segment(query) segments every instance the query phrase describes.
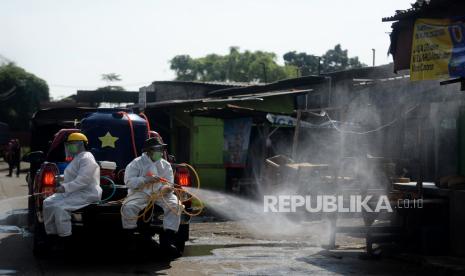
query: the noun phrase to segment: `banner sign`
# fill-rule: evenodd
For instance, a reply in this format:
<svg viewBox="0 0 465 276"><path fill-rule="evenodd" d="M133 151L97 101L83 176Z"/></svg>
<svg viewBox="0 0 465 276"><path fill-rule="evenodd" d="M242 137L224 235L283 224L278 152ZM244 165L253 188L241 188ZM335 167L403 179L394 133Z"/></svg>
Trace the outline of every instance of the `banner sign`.
<svg viewBox="0 0 465 276"><path fill-rule="evenodd" d="M266 115L266 119L273 125L283 127L295 127L297 123L297 119L290 116L281 115L277 115L269 113ZM305 121L301 121L301 127L308 128L316 128L320 126Z"/></svg>
<svg viewBox="0 0 465 276"><path fill-rule="evenodd" d="M459 22L452 23L449 19L417 19L414 26L410 68L410 79L415 81L418 80L425 80L449 78L465 77L465 36L464 38L465 23Z"/></svg>
<svg viewBox="0 0 465 276"><path fill-rule="evenodd" d="M224 147L223 156L225 167L243 168L246 164L247 156L249 145L250 136L252 124L252 118L240 118L236 119L224 119Z"/></svg>
<svg viewBox="0 0 465 276"><path fill-rule="evenodd" d="M325 122L318 124L314 124L301 120L300 123L300 127L305 128L329 129L333 129L340 128L346 131L355 131L360 129L360 125L356 123L336 121L327 119ZM297 126L297 119L291 116L279 115L269 113L266 114L266 118L273 126L278 127L293 127Z"/></svg>
<svg viewBox="0 0 465 276"><path fill-rule="evenodd" d="M268 113L265 118L274 126L283 127L295 127L297 124L297 119L290 116L279 115ZM324 122L319 124L315 124L305 121L301 120L300 127L305 128L309 128L326 129L337 127L356 127L356 124L350 123L343 123L338 121L332 120L328 120Z"/></svg>

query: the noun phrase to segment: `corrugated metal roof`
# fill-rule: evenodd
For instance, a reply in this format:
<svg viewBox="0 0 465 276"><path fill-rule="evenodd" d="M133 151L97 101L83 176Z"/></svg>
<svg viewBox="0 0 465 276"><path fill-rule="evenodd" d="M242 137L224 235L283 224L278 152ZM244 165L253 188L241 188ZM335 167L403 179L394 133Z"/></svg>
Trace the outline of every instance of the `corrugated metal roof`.
<svg viewBox="0 0 465 276"><path fill-rule="evenodd" d="M430 1L418 2L412 5L412 9L402 10L397 10L395 15L388 17L382 18L382 21L385 22L403 20L412 20L418 18L436 18L463 17L465 10L465 4L463 0L432 0Z"/></svg>
<svg viewBox="0 0 465 276"><path fill-rule="evenodd" d="M295 94L304 94L313 91L313 89L305 89L303 90L297 90L277 91L273 91L261 93L243 94L235 96L231 96L227 98L214 98L203 102L221 102L239 100L249 100L268 97Z"/></svg>
<svg viewBox="0 0 465 276"><path fill-rule="evenodd" d="M197 99L177 100L173 100L163 101L151 103L147 103L146 107L165 107L177 105L185 105L195 103L206 103L219 102L224 103L228 102L251 101L259 101L266 97L280 96L284 95L299 94L303 94L312 91L312 89L307 89L305 90L298 90L276 91L272 92L258 93L239 95L233 96L226 98L207 98ZM140 105L133 105L129 107L137 107Z"/></svg>
<svg viewBox="0 0 465 276"><path fill-rule="evenodd" d="M154 84L170 84L193 85L214 86L235 87L244 87L252 85L261 85L256 83L236 82L229 82L209 81L205 82L199 81L179 81L175 80L173 81L155 81L151 83Z"/></svg>
<svg viewBox="0 0 465 276"><path fill-rule="evenodd" d="M300 86L322 83L326 80L324 76L305 76L305 77L286 79L271 83L263 85L253 85L245 87L236 87L217 90L208 93L209 96L216 97L226 97L240 95L246 95L256 93L265 93L275 91L281 91L286 90L288 91L293 88Z"/></svg>
<svg viewBox="0 0 465 276"><path fill-rule="evenodd" d="M198 116L228 119L246 117L261 118L264 122L267 112L259 111L252 109L228 104L224 107L206 107L185 111L194 116Z"/></svg>
<svg viewBox="0 0 465 276"><path fill-rule="evenodd" d="M186 100L172 100L164 101L149 103L146 104L146 107L166 107L176 105L183 105L187 104L194 103L202 102L202 99L188 99ZM132 107L137 107L140 105L132 105L134 106L129 106Z"/></svg>

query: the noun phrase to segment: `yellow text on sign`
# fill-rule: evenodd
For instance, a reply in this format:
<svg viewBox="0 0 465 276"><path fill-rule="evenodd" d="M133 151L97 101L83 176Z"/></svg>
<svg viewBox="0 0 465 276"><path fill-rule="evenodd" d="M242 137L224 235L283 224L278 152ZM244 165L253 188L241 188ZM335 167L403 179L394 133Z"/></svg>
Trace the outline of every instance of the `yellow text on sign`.
<svg viewBox="0 0 465 276"><path fill-rule="evenodd" d="M449 78L449 71L448 67L451 57L453 46L448 28L450 24L450 20L424 19L418 19L415 23L412 42L412 46L410 70L410 80L425 80L445 78Z"/></svg>

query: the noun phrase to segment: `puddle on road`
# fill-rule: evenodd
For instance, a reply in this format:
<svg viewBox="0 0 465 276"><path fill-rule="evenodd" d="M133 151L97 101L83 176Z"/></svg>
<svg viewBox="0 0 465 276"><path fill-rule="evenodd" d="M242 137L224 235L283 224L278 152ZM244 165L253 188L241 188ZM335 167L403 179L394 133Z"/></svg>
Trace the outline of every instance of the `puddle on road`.
<svg viewBox="0 0 465 276"><path fill-rule="evenodd" d="M300 247L305 247L305 245L293 243L262 243L264 244L256 243L245 243L243 244L218 244L210 245L212 244L186 245L184 250L183 257L191 257L206 256L213 255L213 250L218 249L228 248L249 247L293 247L291 248Z"/></svg>
<svg viewBox="0 0 465 276"><path fill-rule="evenodd" d="M0 213L0 224L5 224L5 222L12 221L12 220L20 222L24 222L25 219L27 219L28 211L27 209L14 209L4 212Z"/></svg>
<svg viewBox="0 0 465 276"><path fill-rule="evenodd" d="M0 233L21 233L22 231L22 229L16 226L10 225L0 225Z"/></svg>
<svg viewBox="0 0 465 276"><path fill-rule="evenodd" d="M212 250L225 247L225 245L186 245L184 250L183 257L191 257L204 256L213 255Z"/></svg>
<svg viewBox="0 0 465 276"><path fill-rule="evenodd" d="M0 234L20 234L24 237L31 237L32 235L30 232L23 228L17 227L19 226L9 225L0 225ZM0 275L2 275L1 272Z"/></svg>
<svg viewBox="0 0 465 276"><path fill-rule="evenodd" d="M30 232L26 230L27 224L27 216L28 212L24 209L15 209L17 210L12 210L3 214L0 219L0 234L20 234L24 237L29 237L33 235ZM0 275L4 275L3 274L0 269Z"/></svg>
<svg viewBox="0 0 465 276"><path fill-rule="evenodd" d="M0 275L16 275L18 272L16 270L0 269Z"/></svg>

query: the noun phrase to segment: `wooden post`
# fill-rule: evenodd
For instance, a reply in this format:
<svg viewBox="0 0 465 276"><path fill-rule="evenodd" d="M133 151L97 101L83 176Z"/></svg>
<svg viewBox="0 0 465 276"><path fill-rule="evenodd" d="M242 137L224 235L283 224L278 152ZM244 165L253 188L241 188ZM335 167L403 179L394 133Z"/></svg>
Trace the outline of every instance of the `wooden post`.
<svg viewBox="0 0 465 276"><path fill-rule="evenodd" d="M423 180L423 156L422 131L422 119L423 119L420 115L419 119L417 131L417 137L418 157L418 177L416 185L417 190L420 197L422 196Z"/></svg>
<svg viewBox="0 0 465 276"><path fill-rule="evenodd" d="M297 154L298 141L300 129L301 121L301 116L302 112L303 111L299 110L297 112L297 120L294 135L293 139L292 154L292 159L296 160Z"/></svg>

